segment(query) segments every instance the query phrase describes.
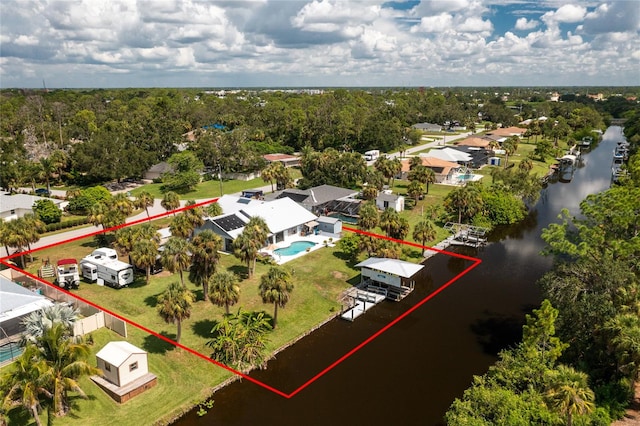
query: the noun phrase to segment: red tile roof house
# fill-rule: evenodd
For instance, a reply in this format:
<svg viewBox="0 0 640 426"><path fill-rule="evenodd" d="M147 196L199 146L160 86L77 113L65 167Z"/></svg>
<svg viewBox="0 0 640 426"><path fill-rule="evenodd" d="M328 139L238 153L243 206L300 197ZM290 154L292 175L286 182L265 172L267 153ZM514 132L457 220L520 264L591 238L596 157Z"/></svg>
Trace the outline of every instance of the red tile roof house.
<svg viewBox="0 0 640 426"><path fill-rule="evenodd" d="M278 161L282 163L286 167L300 166L300 158L297 156L285 154L277 153L275 154L267 154L262 157L269 163L272 163Z"/></svg>
<svg viewBox="0 0 640 426"><path fill-rule="evenodd" d="M460 164L448 161L433 157L421 157L423 166L430 168L435 173L436 183L441 183L451 179L454 173L458 172L461 167ZM399 179L406 179L410 168L410 159L404 159L401 161L402 167Z"/></svg>

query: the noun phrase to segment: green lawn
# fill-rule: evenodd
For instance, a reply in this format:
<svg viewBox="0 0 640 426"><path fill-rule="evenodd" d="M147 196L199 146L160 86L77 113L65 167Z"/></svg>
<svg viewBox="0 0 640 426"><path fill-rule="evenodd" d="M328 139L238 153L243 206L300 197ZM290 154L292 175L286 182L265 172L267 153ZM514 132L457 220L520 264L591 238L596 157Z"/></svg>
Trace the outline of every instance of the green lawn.
<svg viewBox="0 0 640 426"><path fill-rule="evenodd" d="M213 387L229 377L230 373L187 352L176 348L132 326L128 326L130 342L148 351L150 359L150 371L159 376L157 387L119 406L88 380L83 380L84 388L91 397L88 401L77 399L78 409L64 419L64 424L147 424L154 419L171 417L201 401L209 395ZM360 273L343 261L336 247L323 247L285 265L293 271L294 289L289 303L278 312L278 327L269 334L268 350L273 351L289 343L340 311L339 296ZM141 274L130 287L118 290L83 282L78 290L72 291L77 295L172 339L176 336L176 326L162 321L156 310L157 297L171 281L179 281L179 276L164 272L153 277L147 286L144 282L144 278ZM202 300L202 290L187 280L187 285L197 296L190 318L184 321L181 343L208 356L210 352L206 346L214 321L221 318L224 309ZM269 316L273 314L273 305L264 305L258 293L259 278L268 270L268 265L258 263L255 276L240 282L241 291L240 302L231 309L266 311ZM93 238L38 252L38 258L49 258L53 261L61 256L81 258L97 246ZM245 277L246 267L232 255L222 255L220 266ZM108 341L122 339L107 329L94 333L94 354ZM40 264L37 260L28 269L33 272ZM28 424L17 420L15 424Z"/></svg>

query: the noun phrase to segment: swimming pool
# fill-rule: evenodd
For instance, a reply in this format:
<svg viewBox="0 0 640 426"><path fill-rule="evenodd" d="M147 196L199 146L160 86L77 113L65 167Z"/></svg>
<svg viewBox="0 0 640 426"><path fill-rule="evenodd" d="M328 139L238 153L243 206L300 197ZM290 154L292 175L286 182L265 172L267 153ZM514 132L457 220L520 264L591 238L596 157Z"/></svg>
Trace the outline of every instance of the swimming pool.
<svg viewBox="0 0 640 426"><path fill-rule="evenodd" d="M274 250L274 253L283 256L292 256L304 251L308 248L312 247L316 245L316 243L309 241L296 241L287 247L281 248Z"/></svg>
<svg viewBox="0 0 640 426"><path fill-rule="evenodd" d="M12 342L0 347L0 364L6 361L9 361L21 355L24 349L17 343Z"/></svg>

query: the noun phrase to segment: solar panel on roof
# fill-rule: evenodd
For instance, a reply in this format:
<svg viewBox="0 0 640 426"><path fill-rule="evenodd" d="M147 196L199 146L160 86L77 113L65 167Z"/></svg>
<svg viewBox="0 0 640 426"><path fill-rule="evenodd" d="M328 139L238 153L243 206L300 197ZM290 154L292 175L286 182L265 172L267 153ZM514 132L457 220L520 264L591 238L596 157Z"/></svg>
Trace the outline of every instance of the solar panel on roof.
<svg viewBox="0 0 640 426"><path fill-rule="evenodd" d="M222 217L221 218L213 219L213 222L217 224L222 229L227 232L244 227L247 224L235 215L231 215Z"/></svg>

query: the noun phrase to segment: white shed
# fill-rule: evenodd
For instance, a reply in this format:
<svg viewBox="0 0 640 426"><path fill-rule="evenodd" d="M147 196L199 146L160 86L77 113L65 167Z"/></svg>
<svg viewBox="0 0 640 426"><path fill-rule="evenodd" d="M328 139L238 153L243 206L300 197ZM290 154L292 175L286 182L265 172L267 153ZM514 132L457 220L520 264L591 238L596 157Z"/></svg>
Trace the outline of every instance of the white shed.
<svg viewBox="0 0 640 426"><path fill-rule="evenodd" d="M104 346L96 355L98 368L102 369L104 378L116 385L122 387L132 382L148 373L147 352L125 341L113 341Z"/></svg>
<svg viewBox="0 0 640 426"><path fill-rule="evenodd" d="M104 376L92 376L91 379L116 401L120 403L124 403L135 396L157 385L157 377L148 371L147 352L125 341L113 341L104 346L96 355L98 368L102 370Z"/></svg>

